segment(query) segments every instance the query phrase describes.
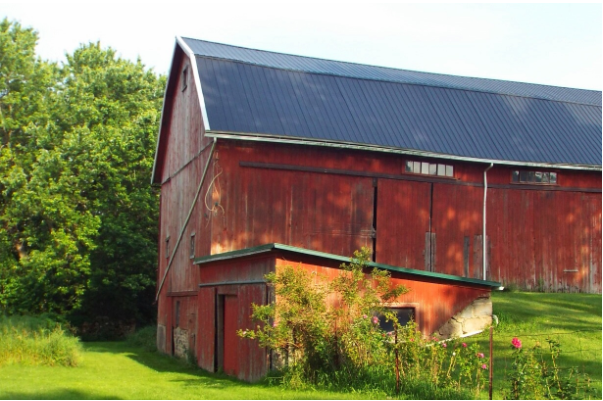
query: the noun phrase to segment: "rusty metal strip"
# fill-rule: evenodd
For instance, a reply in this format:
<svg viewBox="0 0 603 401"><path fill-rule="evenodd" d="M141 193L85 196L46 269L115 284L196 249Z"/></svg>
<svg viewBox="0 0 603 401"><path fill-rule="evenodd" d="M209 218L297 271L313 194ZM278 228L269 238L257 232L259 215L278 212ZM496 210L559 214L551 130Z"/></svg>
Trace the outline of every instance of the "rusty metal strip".
<svg viewBox="0 0 603 401"><path fill-rule="evenodd" d="M293 171L351 176L373 178L380 178L398 180L421 182L438 183L453 185L483 187L483 183L473 182L465 182L450 178L442 178L425 176L409 175L399 175L349 170L292 165L265 163L251 162L239 161L239 167L268 169L288 171ZM513 184L489 184L488 187L494 189L512 189L571 192L578 192L601 193L603 189L595 188L565 187L537 185Z"/></svg>
<svg viewBox="0 0 603 401"><path fill-rule="evenodd" d="M201 288L206 287L218 286L235 285L259 284L265 284L268 282L265 280L255 280L251 281L229 281L210 283L205 283L197 285Z"/></svg>

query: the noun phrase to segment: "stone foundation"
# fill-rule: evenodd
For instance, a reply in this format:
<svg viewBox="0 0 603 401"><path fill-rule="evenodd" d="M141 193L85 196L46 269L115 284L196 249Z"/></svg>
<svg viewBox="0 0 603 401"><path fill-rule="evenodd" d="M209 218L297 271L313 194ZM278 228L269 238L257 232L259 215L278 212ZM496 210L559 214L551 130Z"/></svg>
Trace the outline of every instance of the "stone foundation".
<svg viewBox="0 0 603 401"><path fill-rule="evenodd" d="M186 358L188 349L188 331L178 327L173 330L174 352L175 356L181 358Z"/></svg>
<svg viewBox="0 0 603 401"><path fill-rule="evenodd" d="M162 353L166 353L166 327L163 325L158 324L157 329L157 337L156 344L158 351Z"/></svg>
<svg viewBox="0 0 603 401"><path fill-rule="evenodd" d="M440 328L436 334L442 339L456 337L460 337L467 334L482 330L488 327L492 324L492 303L490 297L486 298L479 298L460 312L455 315L445 324Z"/></svg>

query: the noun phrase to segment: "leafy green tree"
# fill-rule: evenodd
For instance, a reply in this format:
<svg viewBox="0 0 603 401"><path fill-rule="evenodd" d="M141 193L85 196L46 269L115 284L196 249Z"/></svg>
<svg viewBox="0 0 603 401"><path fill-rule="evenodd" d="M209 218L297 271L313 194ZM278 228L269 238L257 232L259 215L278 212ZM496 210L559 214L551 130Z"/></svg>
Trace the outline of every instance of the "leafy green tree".
<svg viewBox="0 0 603 401"><path fill-rule="evenodd" d="M34 51L37 33L5 20L0 25L0 111L1 141L0 166L0 256L0 305L7 312L61 314L85 330L94 331L111 322L130 324L151 319L153 315L152 298L155 282L158 192L147 184L152 168L154 147L165 80L142 65L118 58L113 49L102 49L99 44L81 45L61 67L36 59Z"/></svg>

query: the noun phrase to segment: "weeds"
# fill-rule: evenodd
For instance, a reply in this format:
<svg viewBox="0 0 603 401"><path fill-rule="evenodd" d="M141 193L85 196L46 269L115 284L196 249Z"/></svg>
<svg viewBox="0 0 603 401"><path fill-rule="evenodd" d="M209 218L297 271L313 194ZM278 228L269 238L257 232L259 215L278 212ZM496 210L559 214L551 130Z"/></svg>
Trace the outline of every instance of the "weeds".
<svg viewBox="0 0 603 401"><path fill-rule="evenodd" d="M51 366L77 366L81 359L82 348L79 340L57 323L45 317L0 317L0 366L11 364L44 365Z"/></svg>

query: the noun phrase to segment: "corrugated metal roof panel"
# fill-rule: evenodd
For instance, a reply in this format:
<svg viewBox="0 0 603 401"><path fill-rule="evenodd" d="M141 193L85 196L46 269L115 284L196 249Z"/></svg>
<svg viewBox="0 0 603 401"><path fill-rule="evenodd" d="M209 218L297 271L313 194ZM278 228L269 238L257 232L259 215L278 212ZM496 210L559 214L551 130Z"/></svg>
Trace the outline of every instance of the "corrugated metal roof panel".
<svg viewBox="0 0 603 401"><path fill-rule="evenodd" d="M601 106L602 98L600 91L586 90L517 82L413 71L313 58L258 50L187 38L183 38L194 54L198 56L229 60L280 69L341 76L355 78L451 88L512 95Z"/></svg>
<svg viewBox="0 0 603 401"><path fill-rule="evenodd" d="M213 131L253 133L376 145L388 147L419 150L451 155L486 159L554 163L601 165L601 107L538 99L438 87L356 79L347 77L297 72L198 56L197 62L209 120Z"/></svg>

